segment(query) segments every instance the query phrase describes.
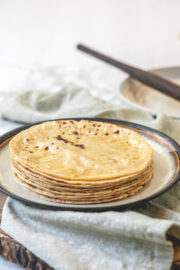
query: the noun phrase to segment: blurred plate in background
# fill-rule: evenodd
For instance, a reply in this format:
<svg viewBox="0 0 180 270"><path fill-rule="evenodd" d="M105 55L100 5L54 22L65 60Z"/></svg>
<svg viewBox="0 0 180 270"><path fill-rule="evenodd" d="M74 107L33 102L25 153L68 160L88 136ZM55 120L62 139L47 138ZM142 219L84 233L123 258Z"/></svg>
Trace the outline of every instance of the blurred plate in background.
<svg viewBox="0 0 180 270"><path fill-rule="evenodd" d="M120 96L122 101L128 105L132 106L137 109L139 109L155 114L158 112L166 113L168 115L172 117L180 119L180 102L159 92L132 78L128 78L122 82L120 89ZM170 67L166 68L163 68L150 71L158 75L176 83L180 85L180 67Z"/></svg>

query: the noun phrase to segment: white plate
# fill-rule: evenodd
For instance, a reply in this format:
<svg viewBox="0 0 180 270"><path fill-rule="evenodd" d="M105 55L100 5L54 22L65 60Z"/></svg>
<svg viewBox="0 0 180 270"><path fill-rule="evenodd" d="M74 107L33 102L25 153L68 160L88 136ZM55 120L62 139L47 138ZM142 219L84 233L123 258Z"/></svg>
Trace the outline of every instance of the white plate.
<svg viewBox="0 0 180 270"><path fill-rule="evenodd" d="M140 125L123 121L102 119L89 119L95 121L99 121L110 122L122 126L128 127L136 131L148 141L154 151L154 175L150 182L139 192L134 195L122 200L105 203L85 205L73 205L51 202L39 197L25 188L16 181L13 176L10 161L10 153L8 144L9 138L31 125L25 126L9 132L4 135L0 138L0 190L6 194L29 205L36 207L48 209L63 210L93 211L99 211L119 209L125 208L129 206L135 206L145 201L155 198L166 191L180 179L180 167L179 163L180 151L180 147L170 138L162 133L147 127Z"/></svg>
<svg viewBox="0 0 180 270"><path fill-rule="evenodd" d="M180 102L159 92L132 78L127 78L129 79L124 80L120 88L120 98L127 104L134 107L134 108L139 109L155 114L158 112L162 112L172 117L180 119ZM180 67L170 67L166 68L152 70L151 72L163 77L180 85Z"/></svg>

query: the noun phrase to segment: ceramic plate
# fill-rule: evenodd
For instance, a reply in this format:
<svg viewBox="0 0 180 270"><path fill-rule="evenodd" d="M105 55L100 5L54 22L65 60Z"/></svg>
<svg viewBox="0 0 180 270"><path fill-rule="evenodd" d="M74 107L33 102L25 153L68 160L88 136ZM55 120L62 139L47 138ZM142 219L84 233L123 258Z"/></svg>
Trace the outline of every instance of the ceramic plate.
<svg viewBox="0 0 180 270"><path fill-rule="evenodd" d="M30 124L11 131L0 137L0 190L6 194L31 206L47 209L62 210L91 211L99 211L121 209L132 206L136 206L144 202L154 198L165 192L173 186L180 178L180 146L170 138L164 134L150 128L140 125L124 121L99 119L83 118L95 121L100 121L113 123L123 127L128 127L138 132L150 144L154 151L154 175L150 182L139 192L134 195L122 200L118 200L113 202L107 203L84 205L70 205L50 202L41 198L27 190L14 179L10 163L10 153L8 143L13 136L19 132L31 126ZM80 118L76 118L76 120L81 120Z"/></svg>
<svg viewBox="0 0 180 270"><path fill-rule="evenodd" d="M141 110L147 111L153 114L156 114L156 112L162 112L172 117L180 119L180 102L157 91L139 82L132 78L128 78L121 84L120 91L120 96L123 101L129 105ZM172 67L170 68L166 68L151 70L151 72L163 77L180 85L180 67Z"/></svg>

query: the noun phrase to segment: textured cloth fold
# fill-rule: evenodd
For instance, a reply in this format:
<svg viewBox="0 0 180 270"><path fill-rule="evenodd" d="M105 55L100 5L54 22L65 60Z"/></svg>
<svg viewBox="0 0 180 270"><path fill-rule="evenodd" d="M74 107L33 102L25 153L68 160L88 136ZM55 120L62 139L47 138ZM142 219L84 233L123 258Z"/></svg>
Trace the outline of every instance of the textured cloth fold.
<svg viewBox="0 0 180 270"><path fill-rule="evenodd" d="M180 183L177 183L173 188L164 194L133 211L94 213L83 213L68 211L49 211L32 208L10 198L6 202L3 211L1 228L7 233L55 269L60 270L104 270L108 269L115 270L123 269L129 270L133 269L144 270L148 269L168 270L171 266L173 255L173 248L171 242L166 240L167 234L176 237L180 239L180 206L179 202L180 196ZM71 117L98 117L111 118L134 122L146 125L159 130L167 134L180 143L180 122L172 119L162 114L157 114L155 118L150 114L120 106L116 106L104 101L99 100L92 96L87 89L71 84L54 93L40 92L30 91L15 95L10 98L5 98L0 108L0 112L4 118L27 123L44 120Z"/></svg>
<svg viewBox="0 0 180 270"><path fill-rule="evenodd" d="M173 230L173 222L167 220L153 219L141 214L130 211L122 212L86 213L82 213L63 211L56 212L36 209L26 206L21 203L8 199L3 210L2 229L33 252L37 256L41 258L55 269L63 270L100 269L104 270L135 269L156 269L163 270L170 269L173 255L172 244L166 240L166 234L169 229ZM180 229L178 225L179 233Z"/></svg>

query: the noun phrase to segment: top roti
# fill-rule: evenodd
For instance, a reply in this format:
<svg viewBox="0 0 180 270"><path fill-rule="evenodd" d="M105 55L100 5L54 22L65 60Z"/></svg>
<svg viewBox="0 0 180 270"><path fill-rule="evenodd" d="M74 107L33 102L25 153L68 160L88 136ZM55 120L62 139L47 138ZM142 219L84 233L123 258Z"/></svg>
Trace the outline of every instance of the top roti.
<svg viewBox="0 0 180 270"><path fill-rule="evenodd" d="M85 120L77 121L67 120L65 121L51 121L31 127L17 134L10 142L10 149L12 158L20 162L35 171L43 174L52 176L58 179L83 180L99 180L112 179L139 173L147 168L152 161L153 151L147 142L136 132L131 129L113 124L104 122L100 122Z"/></svg>

